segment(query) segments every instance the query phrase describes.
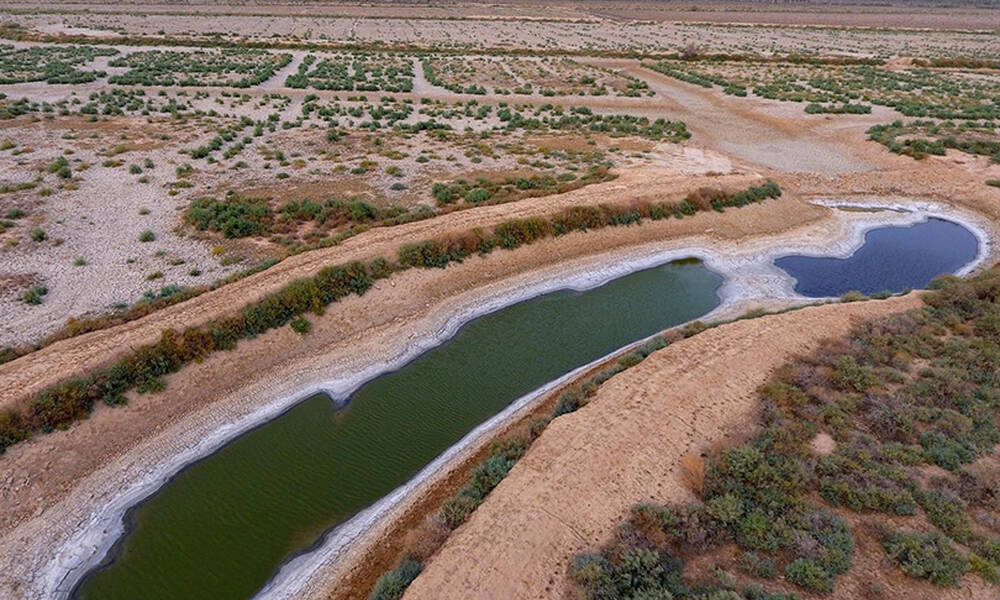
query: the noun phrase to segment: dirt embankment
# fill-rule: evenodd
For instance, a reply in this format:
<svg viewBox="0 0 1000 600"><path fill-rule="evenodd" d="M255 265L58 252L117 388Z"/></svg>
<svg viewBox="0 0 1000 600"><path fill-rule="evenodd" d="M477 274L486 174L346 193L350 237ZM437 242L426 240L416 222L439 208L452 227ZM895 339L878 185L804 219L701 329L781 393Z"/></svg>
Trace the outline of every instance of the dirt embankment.
<svg viewBox="0 0 1000 600"><path fill-rule="evenodd" d="M373 229L332 248L315 250L288 258L270 269L130 323L64 340L14 361L0 366L0 407L9 406L63 378L81 373L110 362L131 348L156 341L164 328L180 329L204 323L275 291L293 279L312 275L324 266L358 260L368 261L378 256L393 257L397 249L404 244L466 231L475 227L487 228L510 219L551 214L569 206L598 204L608 202L679 199L699 186L717 186L737 190L759 182L760 177L754 174L707 176L678 175L675 171L653 168L624 170L618 180L609 183L580 189L570 193L520 202L465 210L426 220L394 227Z"/></svg>
<svg viewBox="0 0 1000 600"><path fill-rule="evenodd" d="M906 310L920 305L918 295L861 303L828 305L724 325L675 344L650 356L646 361L607 382L587 406L552 423L502 483L451 537L407 591L405 599L472 598L561 598L568 592L567 565L575 553L598 547L608 539L631 506L640 501L683 502L695 499L682 475L680 460L686 454L700 454L730 433L744 433L752 426L757 388L787 359L815 348L822 339L846 334L858 322Z"/></svg>
<svg viewBox="0 0 1000 600"><path fill-rule="evenodd" d="M778 234L820 221L831 213L787 194L780 199L721 213L703 213L687 219L651 222L638 227L611 228L546 240L514 251L497 252L439 270L411 270L379 282L366 296L343 299L316 319L311 334L301 337L286 327L240 343L235 351L218 353L167 378L168 388L160 394L133 396L126 408L100 408L88 419L63 432L44 435L11 448L1 460L5 471L0 480L0 532L10 560L0 560L11 589L35 589L52 560L53 548L64 548L68 539L94 519L94 511L118 498L129 485L148 480L203 439L279 398L292 397L334 376L366 372L433 338L449 320L495 297L503 297L546 277L553 278L576 262L576 269L614 264L616 253L627 254L633 247L675 240L679 245L697 235L703 244L739 245L743 240ZM214 311L222 312L246 301L255 287L224 287L218 299L206 294ZM506 205L502 219L514 214L533 214L574 202L562 197L528 205ZM663 199L691 186L690 177L682 184L657 183L631 192L637 196L653 190ZM60 377L69 371L58 367L60 354L52 353L50 366ZM593 202L616 195L612 181ZM342 256L328 254L330 260L307 263L315 268L328 262L341 262ZM403 239L382 240L377 248L395 248ZM350 248L351 255L370 257L371 248ZM129 336L129 326L99 334ZM154 337L163 325L161 320L147 325ZM286 271L273 285L281 285L291 277ZM87 547L78 544L71 552L88 554ZM721 179L751 181L752 175ZM196 311L202 320L212 313ZM310 270L299 263L302 275ZM85 355L87 344L78 349Z"/></svg>
<svg viewBox="0 0 1000 600"><path fill-rule="evenodd" d="M366 369L418 338L414 324L440 320L450 305L462 305L464 296L491 284L498 294L519 284L513 277L529 280L534 270L655 241L698 235L710 230L715 239L732 241L779 232L819 220L827 211L789 197L722 213L703 213L689 219L661 221L630 228L613 228L548 240L514 251L495 252L484 258L474 258L446 269L412 270L379 282L363 297L349 297L328 308L324 317L312 317L315 326L308 336L299 336L286 327L240 343L235 351L215 353L200 364L192 364L167 378L168 388L159 394L133 395L127 407L109 409L100 405L90 419L75 424L69 431L39 436L28 442L12 447L0 460L12 485L1 488L9 508L0 515L0 532L56 500L80 478L205 407L226 404L227 397L241 390L254 389L254 394L266 397L261 391L268 382L280 381L293 390L309 386L299 380L323 381L316 371L330 375ZM244 301L237 292L211 301L217 311L230 310ZM48 377L56 379L69 372L50 363ZM155 321L149 325L155 338L163 324ZM14 362L33 368L34 363L22 359ZM271 398L280 397L279 391L271 390ZM118 335L127 340L130 329ZM122 349L137 342L124 341ZM61 355L53 352L52 359L58 361Z"/></svg>

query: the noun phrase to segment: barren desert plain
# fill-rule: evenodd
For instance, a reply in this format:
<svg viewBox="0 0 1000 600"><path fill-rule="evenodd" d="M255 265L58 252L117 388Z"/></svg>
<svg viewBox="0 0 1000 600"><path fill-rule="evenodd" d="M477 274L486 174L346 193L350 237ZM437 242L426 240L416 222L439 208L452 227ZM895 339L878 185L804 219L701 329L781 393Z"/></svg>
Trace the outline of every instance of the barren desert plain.
<svg viewBox="0 0 1000 600"><path fill-rule="evenodd" d="M207 599L908 600L1000 598L1000 8L996 2L678 2L659 0L211 3L4 2L0 11L0 599Z"/></svg>

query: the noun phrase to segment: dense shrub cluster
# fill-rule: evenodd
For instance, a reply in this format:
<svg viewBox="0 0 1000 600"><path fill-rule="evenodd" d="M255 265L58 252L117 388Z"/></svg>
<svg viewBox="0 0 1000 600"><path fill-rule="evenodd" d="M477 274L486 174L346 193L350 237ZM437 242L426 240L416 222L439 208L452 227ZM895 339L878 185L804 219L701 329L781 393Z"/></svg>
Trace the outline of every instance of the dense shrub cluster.
<svg viewBox="0 0 1000 600"><path fill-rule="evenodd" d="M927 579L935 584L943 586L957 586L961 577L968 568L967 560L945 537L937 533L924 534L913 532L894 532L884 543L886 553L899 564L904 573L912 577Z"/></svg>
<svg viewBox="0 0 1000 600"><path fill-rule="evenodd" d="M462 524L475 509L509 472L514 465L524 454L531 440L513 438L494 444L487 459L474 469L469 483L459 490L457 494L442 505L440 509L440 518L451 530Z"/></svg>
<svg viewBox="0 0 1000 600"><path fill-rule="evenodd" d="M237 314L182 331L164 330L160 342L138 348L117 363L84 376L67 380L44 390L31 399L25 414L5 418L4 423L19 423L15 429L0 435L0 441L21 439L31 432L64 428L76 420L86 417L97 401L113 405L123 403L125 391L154 392L164 387L163 376L176 371L188 362L200 360L214 351L232 349L240 339L250 338L288 323L307 312L321 313L330 304L350 294L364 295L376 279L389 276L396 271L414 267L442 267L476 253L487 253L496 248L511 249L572 230L559 223L572 222L575 229L636 223L646 216L652 218L649 206L623 208L606 205L598 208L599 219L586 222L566 221L573 208L551 218L535 217L513 220L498 224L489 234L477 228L464 235L426 241L401 247L395 264L379 257L367 265L358 262L325 267L314 276L293 281L277 292L246 306ZM780 189L772 182L734 194L698 192L691 197L706 210L715 206L736 206L743 202L780 195ZM210 217L221 213L210 209ZM660 218L668 217L671 213L665 212Z"/></svg>
<svg viewBox="0 0 1000 600"><path fill-rule="evenodd" d="M970 121L958 124L948 121L942 122L918 120L907 123L897 120L892 123L873 126L867 131L869 139L885 145L891 152L921 159L929 155L944 155L947 149L956 149L970 154L990 156L994 162L1000 162L1000 132L993 121L974 122Z"/></svg>
<svg viewBox="0 0 1000 600"><path fill-rule="evenodd" d="M805 108L805 112L811 114L871 114L871 105L851 103L846 103L838 105L826 105L815 103L810 103Z"/></svg>
<svg viewBox="0 0 1000 600"><path fill-rule="evenodd" d="M110 66L130 68L125 74L109 76L109 83L128 85L189 86L226 86L248 88L267 80L292 60L292 54L279 54L256 49L235 47L204 51L174 51L152 50L134 52L109 62Z"/></svg>
<svg viewBox="0 0 1000 600"><path fill-rule="evenodd" d="M1000 117L1000 87L997 82L972 79L960 73L919 68L891 70L882 67L877 60L830 62L821 67L819 62L775 56L768 59L742 56L738 57L696 57L700 60L673 59L643 65L671 77L707 88L718 86L727 94L745 96L750 87L756 96L777 100L808 103L805 110L810 113L834 113L869 114L871 103L890 107L907 116L943 119L995 119Z"/></svg>
<svg viewBox="0 0 1000 600"><path fill-rule="evenodd" d="M410 92L413 86L413 77L412 62L409 57L384 54L357 53L352 55L338 55L317 60L316 55L307 55L299 65L296 73L289 76L286 80L286 86L294 88L303 88L310 87L321 90L346 91L365 91Z"/></svg>
<svg viewBox="0 0 1000 600"><path fill-rule="evenodd" d="M460 179L448 183L437 182L432 185L432 194L439 205L446 205L458 202L473 204L501 203L526 198L566 192L586 185L610 180L614 178L605 165L593 165L584 176L580 177L568 172L558 177L545 173L523 177L508 177L500 179L478 178L474 181Z"/></svg>
<svg viewBox="0 0 1000 600"><path fill-rule="evenodd" d="M522 112L505 108L498 110L497 115L505 129L512 131L516 130L541 131L547 130L604 133L614 137L632 135L650 139L677 142L689 139L691 135L682 121L668 121L662 118L652 119L624 114L604 115L594 113L585 107L572 107L568 114L562 107L544 106L537 108L535 114L526 115Z"/></svg>
<svg viewBox="0 0 1000 600"><path fill-rule="evenodd" d="M990 511L1000 508L1000 474L975 462L1000 443L997 420L1000 401L1000 272L992 271L966 281L951 277L936 280L936 291L924 297L926 307L861 326L848 339L828 342L810 355L784 365L760 391L762 405L759 430L749 441L726 448L708 462L699 502L688 506L639 505L602 552L578 557L569 571L591 598L628 597L637 594L669 594L674 598L689 598L705 592L704 584L690 584L681 578L682 560L721 544L734 543L744 554L726 569L756 578L783 577L785 583L818 592L833 591L838 576L850 569L855 534L843 515L865 522L868 514L887 555L907 574L940 585L957 585L964 572L973 571L992 583L1000 582L1000 527ZM877 515L886 513L927 523L939 531L931 533L884 530ZM830 454L816 456L810 443L820 431L831 436L837 444ZM948 475L925 478L917 467L938 466ZM828 507L815 505L816 492Z"/></svg>
<svg viewBox="0 0 1000 600"><path fill-rule="evenodd" d="M226 238L236 238L259 234L268 230L273 218L271 209L267 200L258 198L249 198L234 194L221 201L206 197L195 199L185 212L185 220L200 229L221 232Z"/></svg>
<svg viewBox="0 0 1000 600"><path fill-rule="evenodd" d="M382 575L376 583L370 595L370 600L397 600L401 598L406 588L422 571L422 565L413 558L405 558L392 570Z"/></svg>
<svg viewBox="0 0 1000 600"><path fill-rule="evenodd" d="M114 48L90 46L38 46L22 48L16 48L10 44L0 45L0 84L9 84L36 81L43 81L54 84L70 84L90 82L99 77L103 77L106 73L86 70L78 70L77 67L87 64L100 56L112 56L118 53Z"/></svg>
<svg viewBox="0 0 1000 600"><path fill-rule="evenodd" d="M480 229L473 230L462 236L422 242L405 246L400 250L399 261L402 266L443 267L454 261L459 261L475 253L486 253L495 248L512 249L546 237L563 235L571 232L640 223L645 219L656 220L685 217L700 211L714 210L721 211L728 207L737 207L780 196L781 192L777 184L771 181L759 186L754 186L736 193L727 193L717 189L703 188L693 192L680 202L639 202L626 206L613 205L583 206L569 208L547 219L536 217L508 221L499 225L489 234Z"/></svg>

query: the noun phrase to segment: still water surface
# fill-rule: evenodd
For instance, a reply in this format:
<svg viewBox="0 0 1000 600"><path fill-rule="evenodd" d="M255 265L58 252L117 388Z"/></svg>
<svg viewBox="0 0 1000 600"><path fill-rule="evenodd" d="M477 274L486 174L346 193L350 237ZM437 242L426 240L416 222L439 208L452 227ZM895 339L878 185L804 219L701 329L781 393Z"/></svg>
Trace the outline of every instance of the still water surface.
<svg viewBox="0 0 1000 600"><path fill-rule="evenodd" d="M303 401L278 418L235 439L214 454L184 470L125 518L129 530L100 568L90 573L77 589L77 596L88 599L232 599L252 597L289 557L315 543L327 529L346 520L402 484L468 432L523 395L630 342L708 313L717 305L722 277L689 259L638 272L585 292L559 291L514 305L470 322L451 339L399 369L364 384L339 411L328 396L320 394Z"/></svg>
<svg viewBox="0 0 1000 600"><path fill-rule="evenodd" d="M897 226L874 229L866 234L863 246L848 258L815 257L794 255L778 258L773 262L796 279L795 291L808 297L838 297L850 291L859 291L867 295L885 291L897 293L910 289L924 289L935 276L955 272L976 258L978 253L979 241L972 232L958 223L931 217L927 221L908 226Z"/></svg>

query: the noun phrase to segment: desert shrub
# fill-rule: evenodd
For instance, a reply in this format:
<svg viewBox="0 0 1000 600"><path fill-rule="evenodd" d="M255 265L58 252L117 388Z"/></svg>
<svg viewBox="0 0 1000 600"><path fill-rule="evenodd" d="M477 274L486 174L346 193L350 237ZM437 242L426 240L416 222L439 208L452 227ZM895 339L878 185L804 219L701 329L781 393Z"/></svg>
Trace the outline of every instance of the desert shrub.
<svg viewBox="0 0 1000 600"><path fill-rule="evenodd" d="M986 581L992 584L996 584L1000 583L1000 570L995 563L983 558L974 552L969 554L968 559L969 571L978 574Z"/></svg>
<svg viewBox="0 0 1000 600"><path fill-rule="evenodd" d="M222 202L208 197L195 199L185 213L185 220L201 230L208 230L220 232L227 238L238 238L262 233L267 231L272 221L272 211L267 201L259 198L247 198L237 195L233 195Z"/></svg>
<svg viewBox="0 0 1000 600"><path fill-rule="evenodd" d="M48 288L42 285L33 285L21 295L21 300L25 303L31 305L38 305L43 302L44 296L48 294Z"/></svg>
<svg viewBox="0 0 1000 600"><path fill-rule="evenodd" d="M307 333L311 330L312 326L311 322L309 320L302 317L294 319L290 322L290 326L295 332L303 335Z"/></svg>
<svg viewBox="0 0 1000 600"><path fill-rule="evenodd" d="M391 276L395 269L394 268L393 264L383 257L378 257L373 260L369 266L369 270L373 279L382 279Z"/></svg>
<svg viewBox="0 0 1000 600"><path fill-rule="evenodd" d="M445 502L439 510L439 515L446 525L453 529L462 524L475 509L509 472L514 465L524 454L528 445L528 440L523 438L511 438L494 443L487 459L474 469L469 482L458 491L456 495Z"/></svg>
<svg viewBox="0 0 1000 600"><path fill-rule="evenodd" d="M0 455L4 452L7 447L30 437L30 431L19 413L10 409L0 410Z"/></svg>
<svg viewBox="0 0 1000 600"><path fill-rule="evenodd" d="M812 590L822 592L828 592L832 590L833 586L833 577L822 568L816 561L806 558L797 558L786 567L785 571L785 575L788 580L802 587Z"/></svg>
<svg viewBox="0 0 1000 600"><path fill-rule="evenodd" d="M99 399L97 395L99 389L90 378L74 378L44 390L31 400L28 408L27 419L33 428L48 431L65 426L72 421L86 417L89 413L95 401Z"/></svg>
<svg viewBox="0 0 1000 600"><path fill-rule="evenodd" d="M426 241L403 245L398 252L398 263L405 268L414 267L430 268L435 267L443 268L453 261L459 262L469 254L458 248L450 248L447 244L437 240L426 240Z"/></svg>
<svg viewBox="0 0 1000 600"><path fill-rule="evenodd" d="M750 551L741 554L739 561L740 569L749 575L760 578L772 579L776 576L776 572L774 562L771 558L761 556L754 552Z"/></svg>
<svg viewBox="0 0 1000 600"><path fill-rule="evenodd" d="M552 226L547 220L537 217L530 217L522 219L511 220L500 224L493 231L493 237L496 241L496 245L505 249L513 249L523 245L532 243L551 234Z"/></svg>
<svg viewBox="0 0 1000 600"><path fill-rule="evenodd" d="M968 570L968 562L946 538L938 533L922 533L898 531L891 534L883 543L887 555L899 564L903 572L912 577L926 579L937 585L948 586L958 586L961 576Z"/></svg>
<svg viewBox="0 0 1000 600"><path fill-rule="evenodd" d="M463 198L466 202L475 204L484 202L490 199L491 195L489 191L481 187L477 187L466 192Z"/></svg>
<svg viewBox="0 0 1000 600"><path fill-rule="evenodd" d="M144 230L138 238L140 242L153 242L156 238L155 233L150 230Z"/></svg>
<svg viewBox="0 0 1000 600"><path fill-rule="evenodd" d="M557 404L552 413L553 418L576 411L580 407L584 397L582 390L578 387L573 387L562 392L559 397Z"/></svg>
<svg viewBox="0 0 1000 600"><path fill-rule="evenodd" d="M432 193L438 203L443 205L452 203L455 199L455 193L449 185L438 182L435 182L432 187Z"/></svg>
<svg viewBox="0 0 1000 600"><path fill-rule="evenodd" d="M399 600L411 582L419 575L423 568L421 563L411 558L404 558L393 570L383 574L377 581L370 595L368 600Z"/></svg>

